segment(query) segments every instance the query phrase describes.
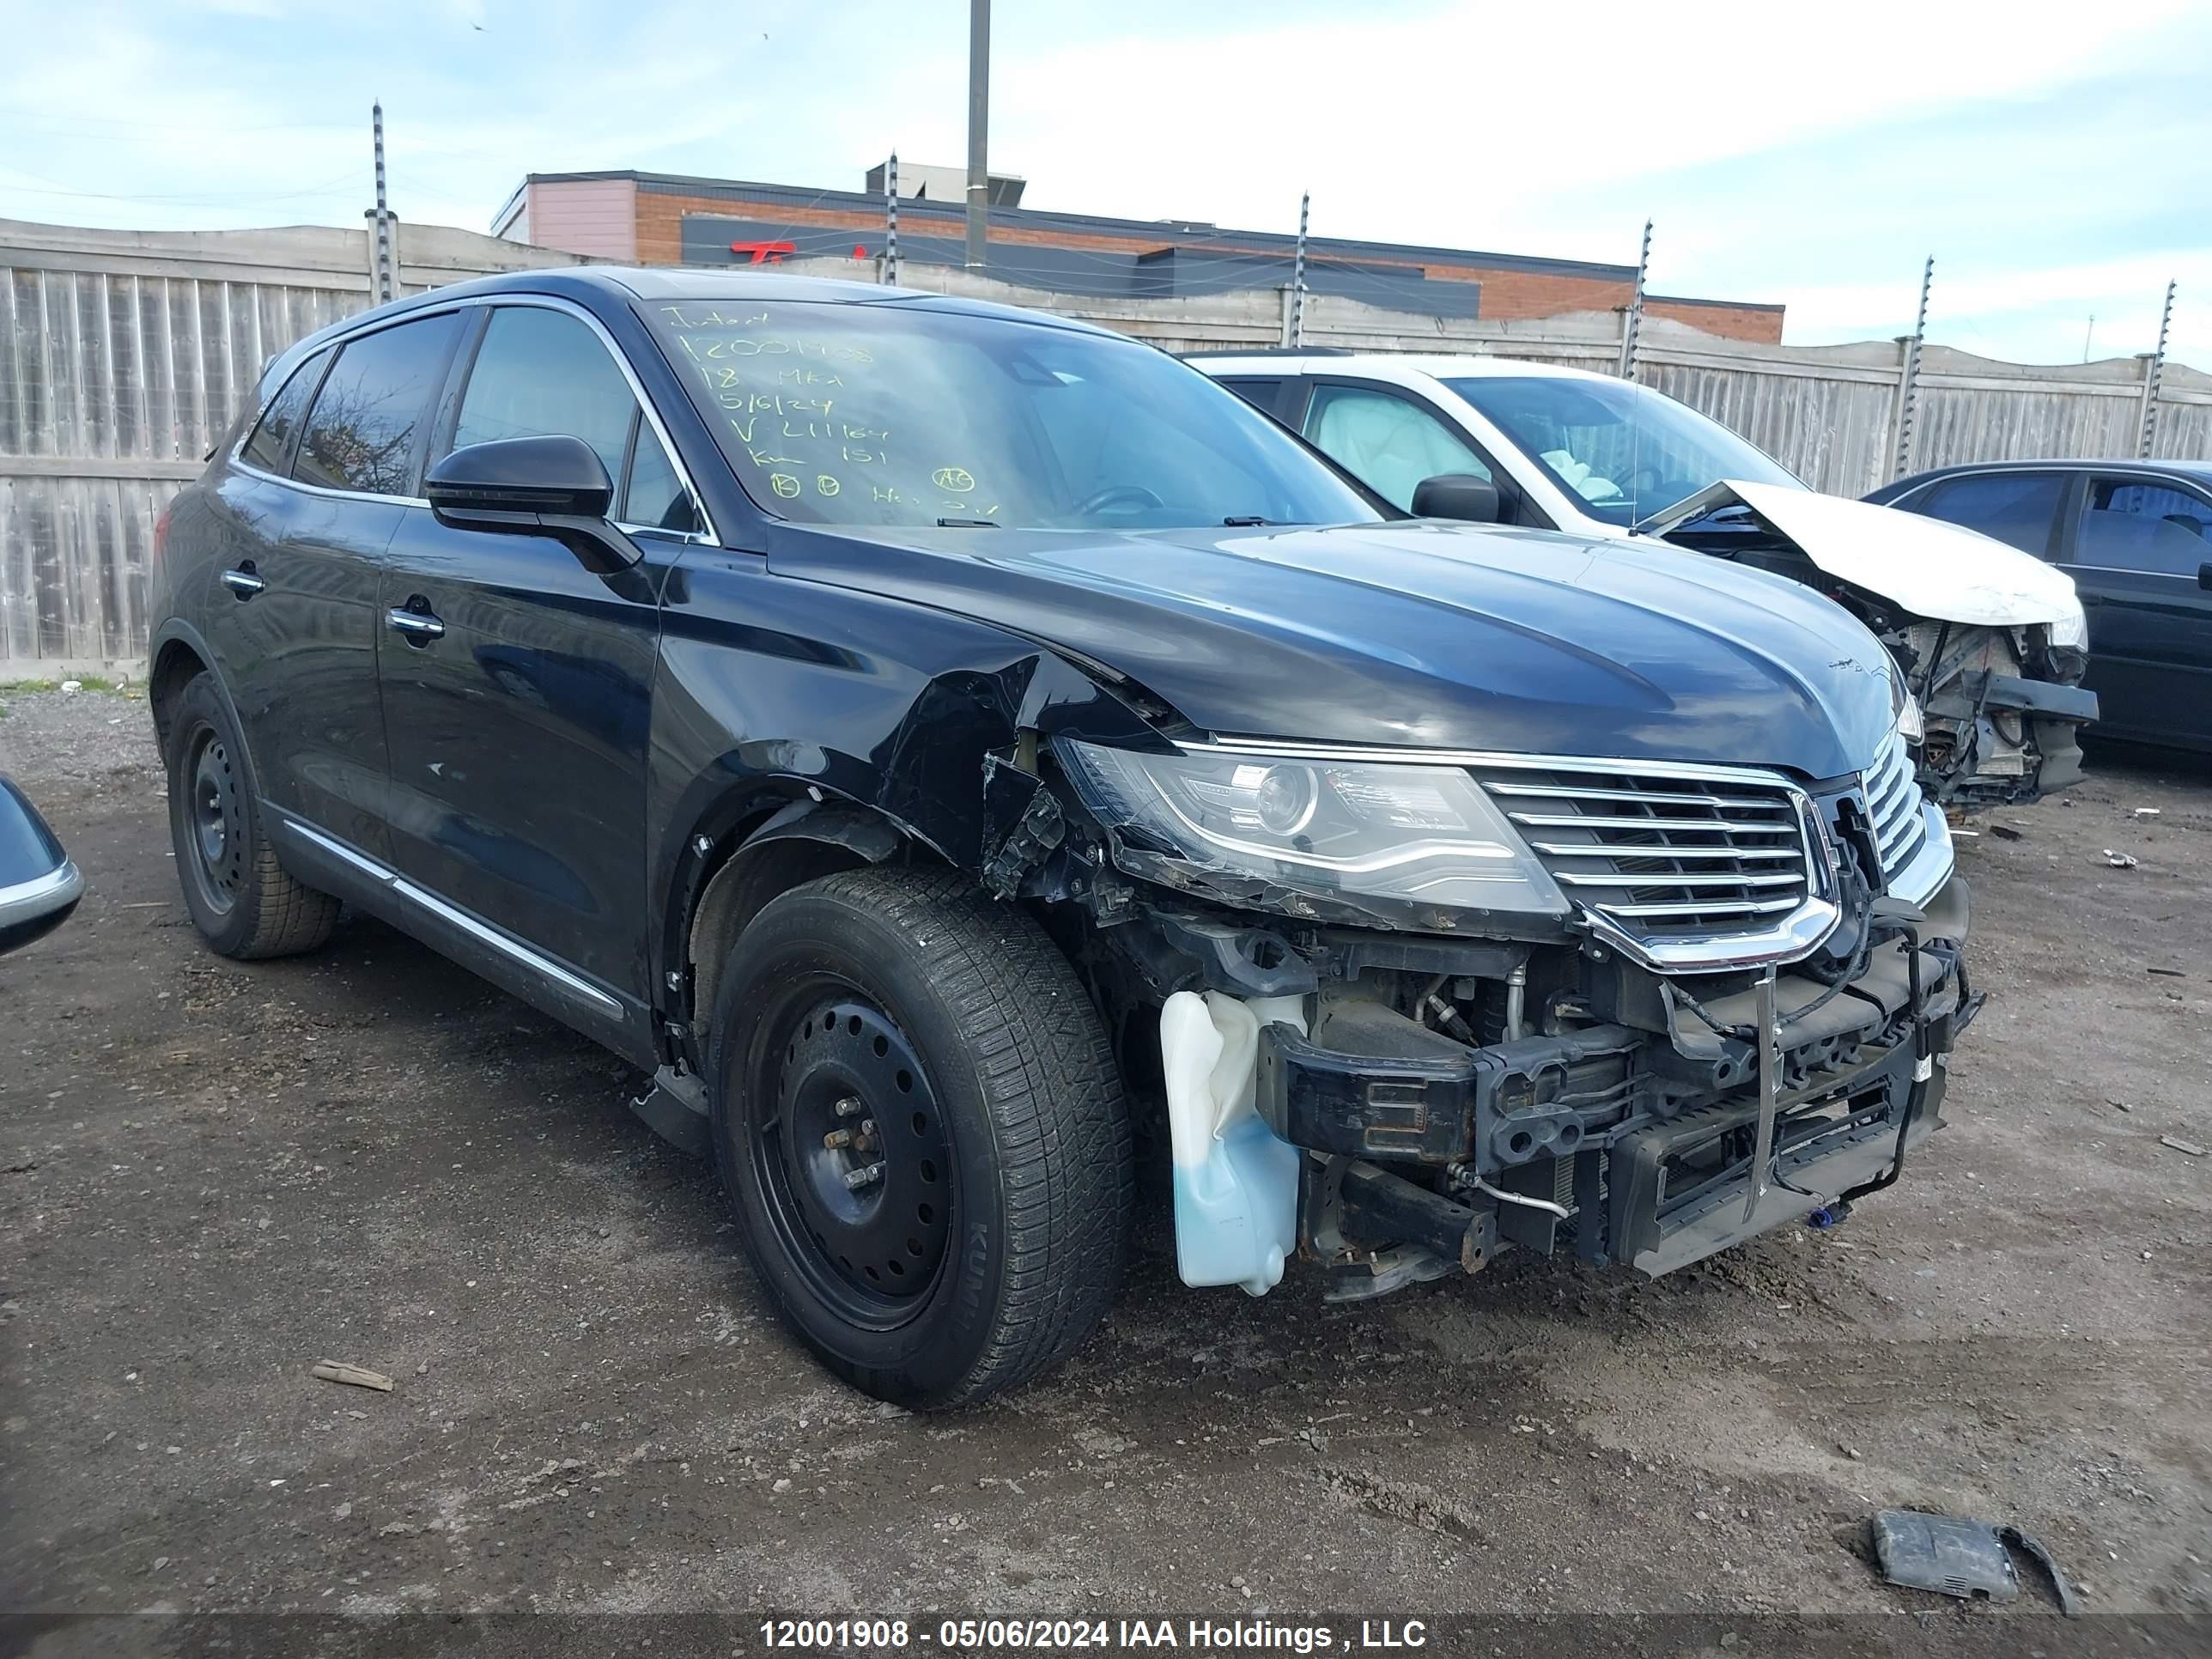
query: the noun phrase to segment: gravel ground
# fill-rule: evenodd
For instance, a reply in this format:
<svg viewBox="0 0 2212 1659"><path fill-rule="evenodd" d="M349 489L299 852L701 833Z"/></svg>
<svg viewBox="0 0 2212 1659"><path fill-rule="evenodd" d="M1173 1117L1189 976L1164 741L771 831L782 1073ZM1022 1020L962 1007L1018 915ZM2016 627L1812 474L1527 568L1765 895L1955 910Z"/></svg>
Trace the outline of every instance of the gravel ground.
<svg viewBox="0 0 2212 1659"><path fill-rule="evenodd" d="M2212 1613L2212 1164L2160 1139L2212 1146L2212 776L2111 758L2060 800L1996 816L1961 852L1976 894L1976 967L1991 1002L1954 1066L1948 1132L1838 1232L1787 1230L1663 1282L1522 1262L1344 1310L1297 1278L1265 1299L1182 1289L1159 1213L1111 1322L1062 1374L982 1408L943 1419L907 1416L829 1381L769 1318L741 1262L712 1175L658 1142L625 1109L641 1080L618 1061L376 923L354 921L317 956L248 966L205 951L178 900L161 782L143 702L91 692L0 695L0 763L41 803L88 874L91 894L67 930L0 964L0 1583L13 1613L254 1611L1070 1614L1695 1615L1685 1650L1786 1613L1837 1615L1835 1652L1903 1631L1917 1652L1983 1640L2055 1653L2105 1624L2059 1625L2037 1588L2009 1607L1972 1607L1884 1586L1867 1559L1869 1513L1911 1505L2019 1522L2046 1540L2096 1613L2142 1615L2177 1641L2212 1629L2154 1616ZM313 1380L326 1357L395 1375L390 1395Z"/></svg>

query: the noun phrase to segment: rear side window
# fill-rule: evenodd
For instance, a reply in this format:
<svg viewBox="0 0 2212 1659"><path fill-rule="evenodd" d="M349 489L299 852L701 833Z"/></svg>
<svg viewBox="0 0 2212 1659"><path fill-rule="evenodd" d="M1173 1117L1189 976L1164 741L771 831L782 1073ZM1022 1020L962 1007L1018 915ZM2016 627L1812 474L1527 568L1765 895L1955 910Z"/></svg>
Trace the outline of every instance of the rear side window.
<svg viewBox="0 0 2212 1659"><path fill-rule="evenodd" d="M2060 475L2005 473L1960 477L1939 483L1910 508L1925 515L1977 531L2041 558L2049 556L2052 532L2067 482Z"/></svg>
<svg viewBox="0 0 2212 1659"><path fill-rule="evenodd" d="M304 482L332 489L394 495L406 495L411 484L418 441L444 376L460 321L455 313L447 313L379 331L345 343L314 401L294 465L293 476Z"/></svg>
<svg viewBox="0 0 2212 1659"><path fill-rule="evenodd" d="M2079 529L2075 560L2081 565L2196 579L2202 565L2212 562L2212 504L2175 488L2154 483L2118 479L2098 479L2092 484Z"/></svg>
<svg viewBox="0 0 2212 1659"><path fill-rule="evenodd" d="M632 418L639 407L629 384L598 335L566 313L544 307L509 306L494 311L471 370L453 438L454 447L510 438L562 434L580 438L599 453L611 482L622 479Z"/></svg>
<svg viewBox="0 0 2212 1659"><path fill-rule="evenodd" d="M294 372L264 412L243 451L242 459L279 477L284 475L293 435L328 362L328 352L319 352L311 357Z"/></svg>
<svg viewBox="0 0 2212 1659"><path fill-rule="evenodd" d="M1273 379L1238 378L1224 380L1223 383L1255 407L1271 415L1275 412L1282 386L1281 380Z"/></svg>

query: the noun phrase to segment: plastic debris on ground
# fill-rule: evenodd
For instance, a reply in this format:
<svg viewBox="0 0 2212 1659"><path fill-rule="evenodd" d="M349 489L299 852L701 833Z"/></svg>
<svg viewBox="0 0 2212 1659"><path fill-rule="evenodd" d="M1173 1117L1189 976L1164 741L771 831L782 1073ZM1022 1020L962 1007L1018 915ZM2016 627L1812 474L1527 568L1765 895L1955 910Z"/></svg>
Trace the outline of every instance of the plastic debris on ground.
<svg viewBox="0 0 2212 1659"><path fill-rule="evenodd" d="M2020 1577L2006 1545L2021 1551L2041 1565L2051 1582L2061 1610L2070 1618L2077 1613L2074 1594L2046 1548L2035 1538L2014 1526L1905 1510L1884 1510L1874 1516L1873 1534L1877 1560L1886 1578L1893 1583L1966 1599L2008 1603L2020 1595Z"/></svg>

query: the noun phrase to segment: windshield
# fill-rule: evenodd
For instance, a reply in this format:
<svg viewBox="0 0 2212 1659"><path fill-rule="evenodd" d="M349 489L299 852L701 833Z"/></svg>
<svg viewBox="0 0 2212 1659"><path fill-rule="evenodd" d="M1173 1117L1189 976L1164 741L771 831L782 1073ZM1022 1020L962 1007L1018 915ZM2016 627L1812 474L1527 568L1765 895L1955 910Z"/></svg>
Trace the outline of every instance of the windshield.
<svg viewBox="0 0 2212 1659"><path fill-rule="evenodd" d="M1492 422L1593 519L1626 528L1723 479L1803 487L1778 465L1730 430L1669 397L1630 382L1543 377L1449 379L1445 384Z"/></svg>
<svg viewBox="0 0 2212 1659"><path fill-rule="evenodd" d="M1153 529L1254 522L1314 524L1375 521L1368 502L1283 429L1205 375L1151 348L1115 336L902 304L705 301L653 305L646 310L749 495L767 511L800 522L855 526L986 525L1031 529Z"/></svg>

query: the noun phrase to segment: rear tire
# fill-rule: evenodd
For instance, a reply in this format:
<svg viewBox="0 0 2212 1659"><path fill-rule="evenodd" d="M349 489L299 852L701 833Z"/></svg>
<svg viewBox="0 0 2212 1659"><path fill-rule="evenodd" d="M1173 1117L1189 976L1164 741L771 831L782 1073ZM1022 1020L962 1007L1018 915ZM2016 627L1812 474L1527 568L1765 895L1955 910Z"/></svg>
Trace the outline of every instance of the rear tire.
<svg viewBox="0 0 2212 1659"><path fill-rule="evenodd" d="M1133 1189L1127 1118L1107 1036L1081 983L1034 921L955 876L866 869L827 875L765 905L736 944L719 994L709 1066L717 1162L736 1206L744 1251L769 1298L793 1330L839 1376L876 1397L927 1410L964 1405L1028 1381L1066 1359L1104 1316L1121 1278Z"/></svg>
<svg viewBox="0 0 2212 1659"><path fill-rule="evenodd" d="M196 926L216 952L236 959L267 958L310 951L325 942L337 918L339 901L298 882L277 863L253 789L242 740L211 675L203 672L185 685L176 702L167 762L170 817L176 861L185 903Z"/></svg>

